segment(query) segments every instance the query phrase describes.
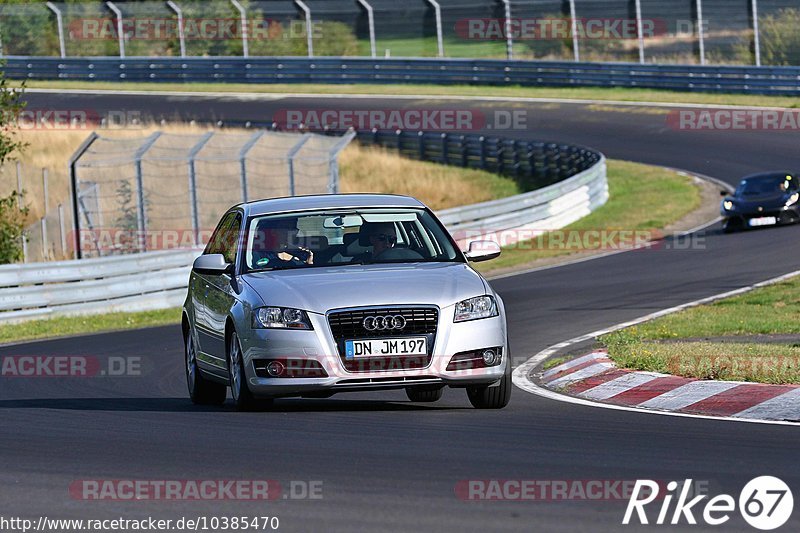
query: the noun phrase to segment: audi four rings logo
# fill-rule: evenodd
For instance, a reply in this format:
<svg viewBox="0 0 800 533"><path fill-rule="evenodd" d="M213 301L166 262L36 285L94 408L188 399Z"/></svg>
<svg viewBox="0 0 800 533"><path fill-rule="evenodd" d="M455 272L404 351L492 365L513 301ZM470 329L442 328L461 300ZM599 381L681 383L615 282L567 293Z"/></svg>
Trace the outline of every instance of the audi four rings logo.
<svg viewBox="0 0 800 533"><path fill-rule="evenodd" d="M368 331L399 330L403 329L406 325L406 319L400 315L387 315L385 316L369 316L364 319L362 323L363 327Z"/></svg>

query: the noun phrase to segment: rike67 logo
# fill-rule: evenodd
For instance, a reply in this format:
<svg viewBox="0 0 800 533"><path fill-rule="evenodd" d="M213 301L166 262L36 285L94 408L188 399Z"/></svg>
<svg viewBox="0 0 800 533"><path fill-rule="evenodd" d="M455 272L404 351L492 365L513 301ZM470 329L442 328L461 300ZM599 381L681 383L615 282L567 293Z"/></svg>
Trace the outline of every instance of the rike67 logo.
<svg viewBox="0 0 800 533"><path fill-rule="evenodd" d="M654 524L662 525L667 524L675 525L684 524L697 525L699 516L705 524L716 526L722 525L729 521L732 513L738 511L749 525L760 530L773 530L785 524L791 516L793 509L793 495L788 485L778 478L770 476L760 476L749 481L742 490L737 501L732 495L722 494L712 497L706 494L696 495L692 493L693 481L687 478L682 485L675 481L668 483L665 492L661 491L664 485L651 480L637 480L624 515L622 523L626 525L637 522L643 525L651 524L653 508L649 517L645 507L659 499L660 503L652 506L658 508L658 514Z"/></svg>

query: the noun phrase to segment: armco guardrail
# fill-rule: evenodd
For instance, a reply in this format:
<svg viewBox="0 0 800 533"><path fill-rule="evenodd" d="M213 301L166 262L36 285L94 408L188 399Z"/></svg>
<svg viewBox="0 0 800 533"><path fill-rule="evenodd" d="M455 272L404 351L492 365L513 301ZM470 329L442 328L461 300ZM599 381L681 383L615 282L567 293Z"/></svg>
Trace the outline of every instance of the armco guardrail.
<svg viewBox="0 0 800 533"><path fill-rule="evenodd" d="M8 56L4 70L10 79L165 82L291 83L408 83L471 84L570 87L582 86L656 88L686 91L789 95L800 95L800 67L717 66L503 60L462 59L322 57L311 58L289 57L144 58L140 57L122 58L105 57L91 58L69 58Z"/></svg>
<svg viewBox="0 0 800 533"><path fill-rule="evenodd" d="M74 261L0 266L0 324L68 315L121 311L132 311L176 307L184 301L191 264L200 251L182 249ZM446 210L439 213L444 223L463 247L471 240L494 237L504 244L513 244L520 234L530 236L543 231L558 229L588 214L607 201L606 161L603 155L588 149L561 145L547 145L556 147L551 157L561 159L561 166L543 166L539 175L537 165L527 168L506 166L503 152L487 150L486 161L492 161L495 168L516 174L526 171L530 176L552 179L567 162L574 165L572 175L537 190L508 198ZM506 141L487 143L502 147ZM372 138L381 140L373 131Z"/></svg>
<svg viewBox="0 0 800 533"><path fill-rule="evenodd" d="M190 267L199 250L182 249L82 260L0 266L0 324L57 316L122 311L138 311L179 306L185 297Z"/></svg>
<svg viewBox="0 0 800 533"><path fill-rule="evenodd" d="M608 199L608 190L606 160L601 156L598 162L589 168L570 178L542 189L504 199L444 210L437 214L460 245L466 246L470 240L490 239L506 246L550 230L560 229L582 218L604 204Z"/></svg>

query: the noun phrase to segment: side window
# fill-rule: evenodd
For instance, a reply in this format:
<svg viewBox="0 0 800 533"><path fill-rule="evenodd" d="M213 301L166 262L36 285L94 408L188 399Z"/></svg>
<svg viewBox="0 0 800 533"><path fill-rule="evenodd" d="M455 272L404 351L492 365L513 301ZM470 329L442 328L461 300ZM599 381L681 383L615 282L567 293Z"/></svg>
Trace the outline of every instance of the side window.
<svg viewBox="0 0 800 533"><path fill-rule="evenodd" d="M241 226L241 215L236 212L230 212L224 216L216 229L204 251L204 255L211 254L222 254L225 258L226 262L233 263L236 257L239 233Z"/></svg>
<svg viewBox="0 0 800 533"><path fill-rule="evenodd" d="M234 263L236 259L240 232L242 224L242 217L237 213L233 220L229 229L226 233L226 240L224 244L224 249L222 252L227 263Z"/></svg>

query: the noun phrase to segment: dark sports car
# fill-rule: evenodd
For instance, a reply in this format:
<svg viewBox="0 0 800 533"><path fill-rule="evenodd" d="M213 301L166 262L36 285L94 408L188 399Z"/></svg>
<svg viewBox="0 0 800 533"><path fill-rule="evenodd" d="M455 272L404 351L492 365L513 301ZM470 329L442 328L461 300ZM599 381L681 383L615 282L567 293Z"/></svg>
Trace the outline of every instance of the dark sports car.
<svg viewBox="0 0 800 533"><path fill-rule="evenodd" d="M749 176L742 179L734 194L730 196L726 191L721 193L725 197L721 205L721 214L724 219L723 227L726 232L753 227L767 226L800 222L800 205L797 201L800 197L800 177L790 172L769 172Z"/></svg>

